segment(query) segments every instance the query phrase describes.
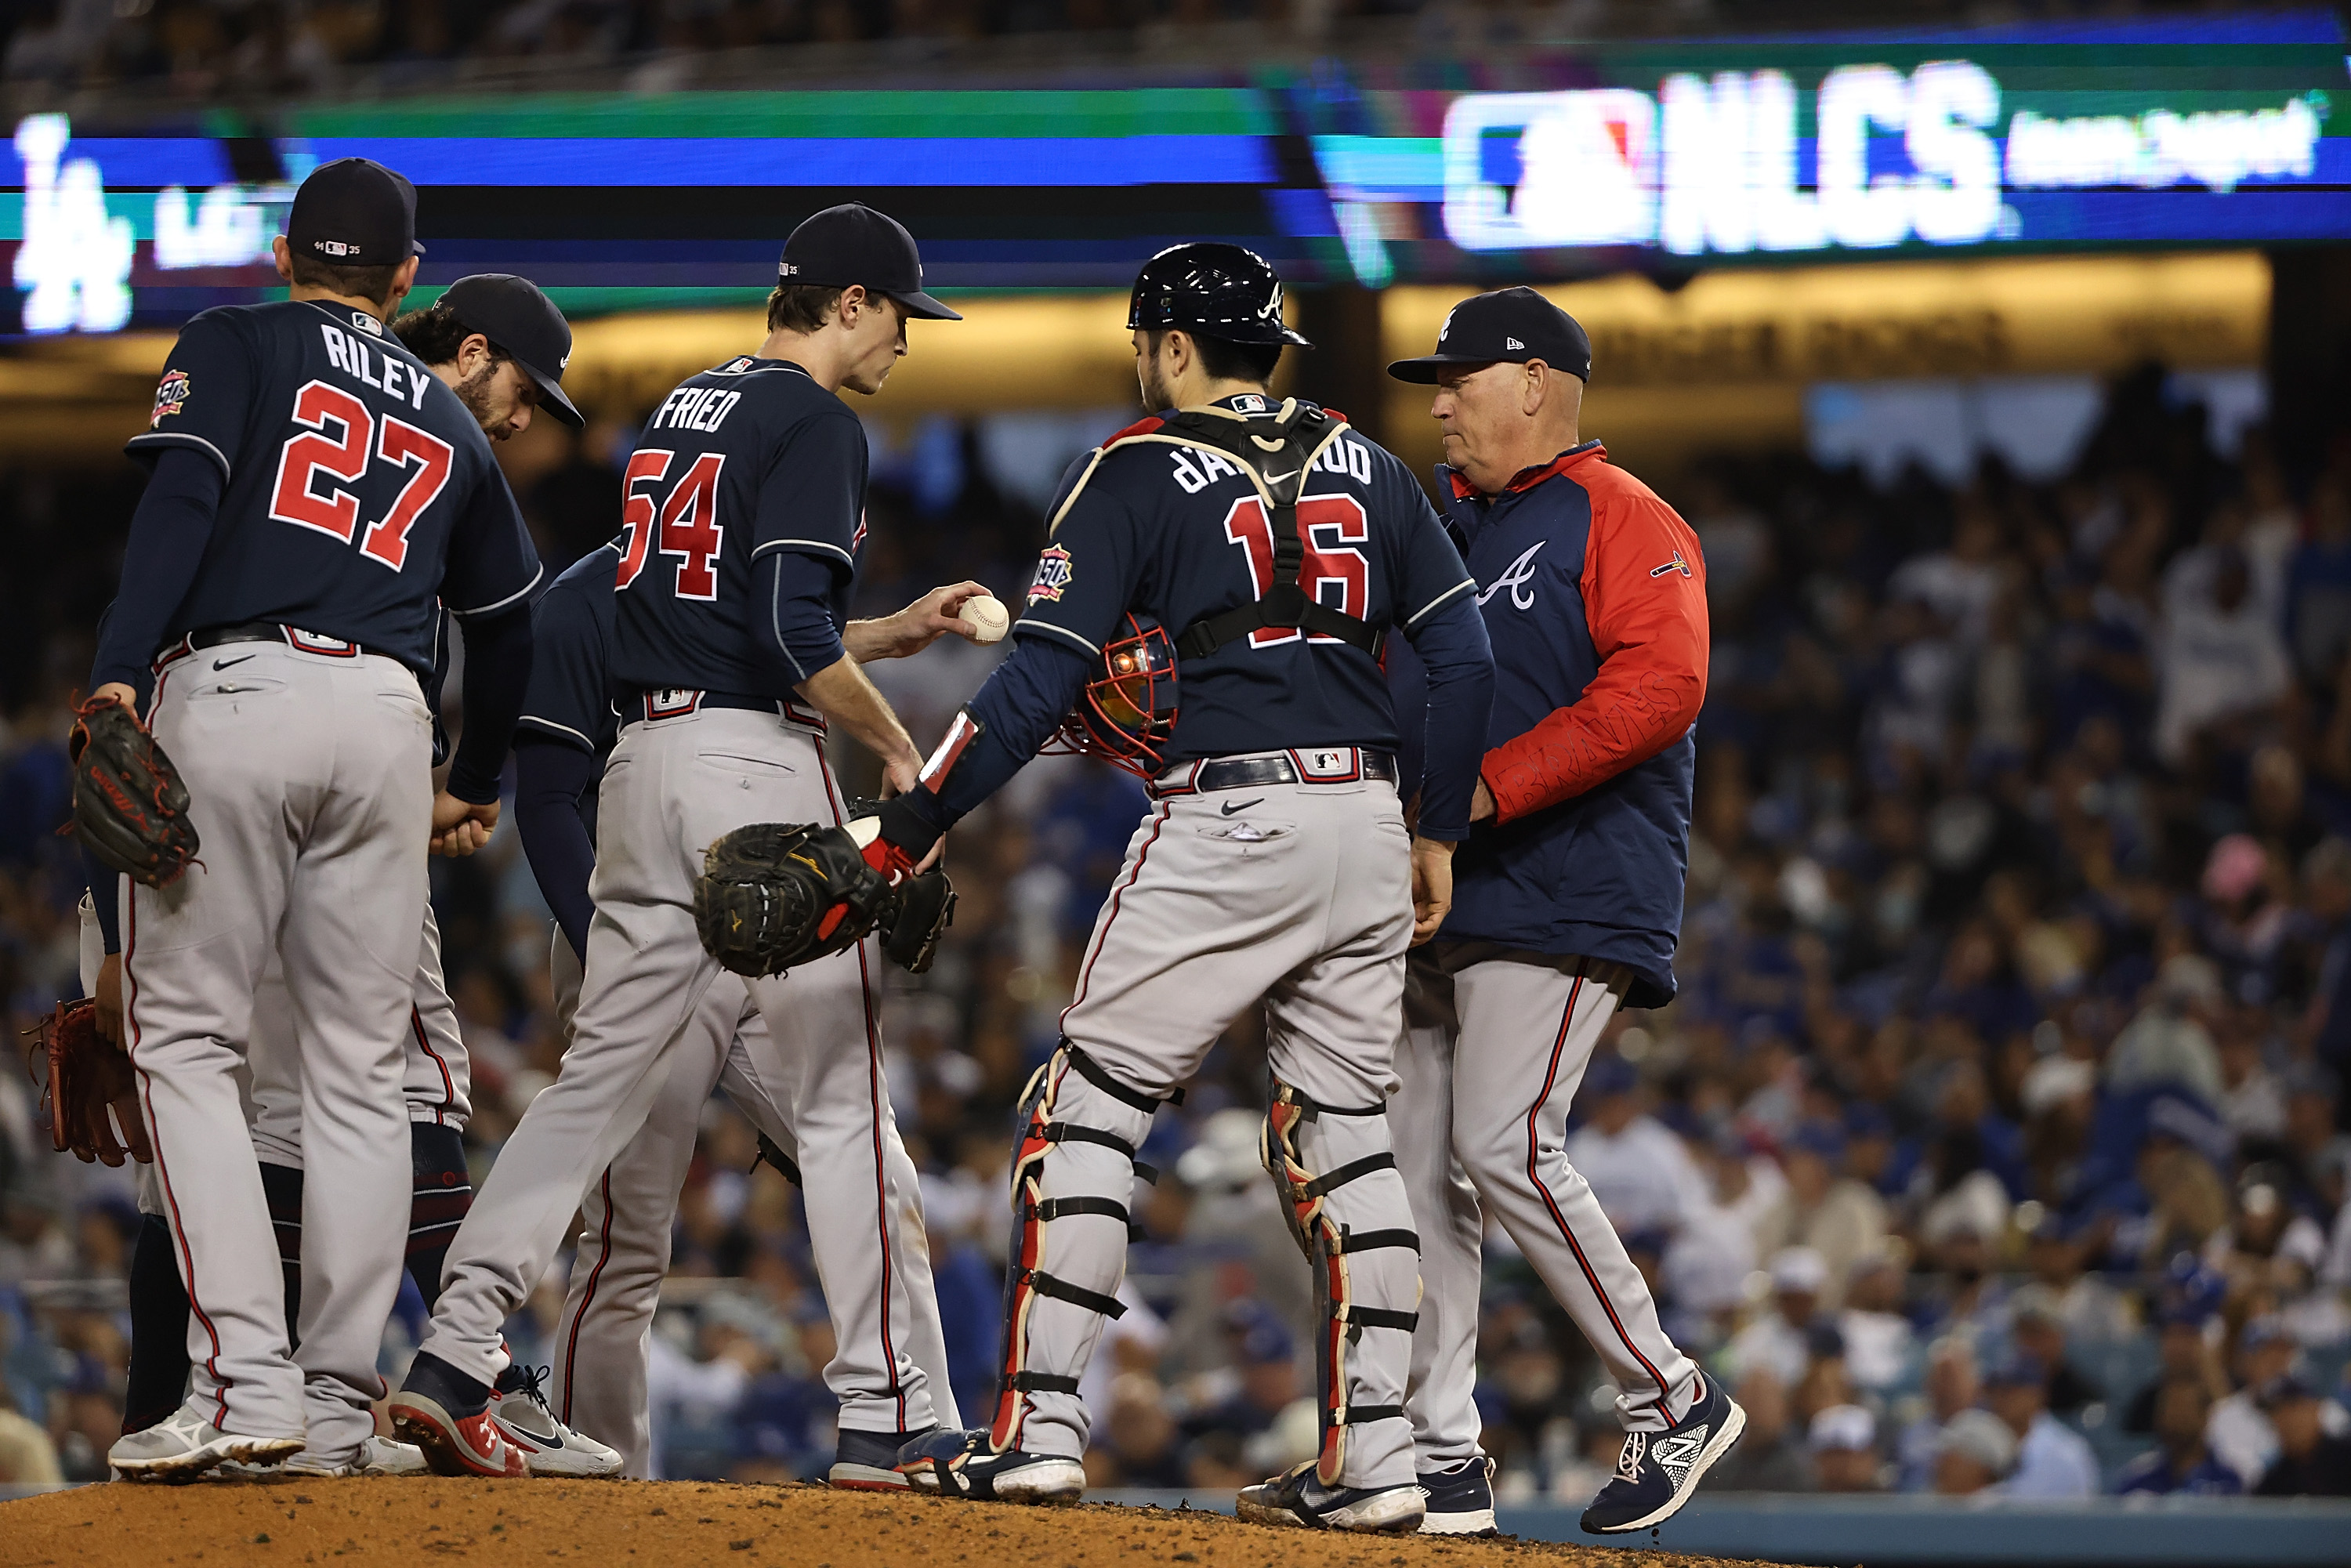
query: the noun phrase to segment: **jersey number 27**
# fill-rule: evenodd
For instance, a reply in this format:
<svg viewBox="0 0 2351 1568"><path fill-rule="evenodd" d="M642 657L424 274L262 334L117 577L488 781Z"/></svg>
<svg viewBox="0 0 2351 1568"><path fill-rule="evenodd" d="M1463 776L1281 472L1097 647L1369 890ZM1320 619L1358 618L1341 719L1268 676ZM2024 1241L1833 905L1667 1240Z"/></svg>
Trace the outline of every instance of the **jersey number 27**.
<svg viewBox="0 0 2351 1568"><path fill-rule="evenodd" d="M616 589L627 590L643 570L657 537L660 552L678 557L674 587L674 598L706 602L717 598L717 574L724 531L716 517L718 486L725 454L700 453L658 504L647 487L660 486L677 454L664 450L638 449L625 469L623 518L629 538L616 574Z"/></svg>
<svg viewBox="0 0 2351 1568"><path fill-rule="evenodd" d="M379 458L396 469L413 468L386 515L368 525L360 553L398 572L403 567L411 528L449 482L454 450L443 440L387 413L379 420L360 399L338 387L315 379L302 386L296 397L291 419L308 430L288 439L281 449L269 515L274 519L320 531L349 544L358 530L360 498L344 486L358 485ZM320 474L340 483L321 493L317 486Z"/></svg>

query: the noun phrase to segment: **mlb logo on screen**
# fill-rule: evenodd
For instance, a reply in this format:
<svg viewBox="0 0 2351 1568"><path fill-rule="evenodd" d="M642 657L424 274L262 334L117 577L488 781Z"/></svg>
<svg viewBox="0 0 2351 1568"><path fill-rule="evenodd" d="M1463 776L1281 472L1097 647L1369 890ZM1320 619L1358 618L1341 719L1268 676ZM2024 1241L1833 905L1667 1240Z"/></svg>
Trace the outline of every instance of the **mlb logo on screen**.
<svg viewBox="0 0 2351 1568"><path fill-rule="evenodd" d="M1646 93L1624 88L1549 93L1474 94L1457 99L1447 111L1443 140L1446 188L1445 225L1449 236L1465 249L1484 250L1654 243L1656 228L1656 101Z"/></svg>

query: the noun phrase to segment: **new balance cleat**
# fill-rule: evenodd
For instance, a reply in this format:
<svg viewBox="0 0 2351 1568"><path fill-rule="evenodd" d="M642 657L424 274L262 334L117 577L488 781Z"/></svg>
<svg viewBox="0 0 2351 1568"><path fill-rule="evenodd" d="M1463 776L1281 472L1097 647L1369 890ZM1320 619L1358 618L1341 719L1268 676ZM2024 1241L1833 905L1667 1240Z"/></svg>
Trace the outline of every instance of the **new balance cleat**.
<svg viewBox="0 0 2351 1568"><path fill-rule="evenodd" d="M437 1475L460 1477L522 1478L529 1473L522 1452L507 1440L491 1411L492 1388L425 1353L417 1354L402 1389L392 1397L388 1410L398 1437L422 1449L427 1465Z"/></svg>
<svg viewBox="0 0 2351 1568"><path fill-rule="evenodd" d="M1058 1506L1077 1503L1084 1490L1084 1471L1078 1458L1018 1450L992 1451L987 1429L957 1430L940 1428L907 1443L900 1451L896 1468L918 1489L956 1498Z"/></svg>
<svg viewBox="0 0 2351 1568"><path fill-rule="evenodd" d="M1444 1469L1419 1473L1416 1481L1426 1500L1426 1512L1418 1529L1418 1533L1476 1536L1492 1536L1498 1533L1491 1481L1495 1461L1483 1454Z"/></svg>
<svg viewBox="0 0 2351 1568"><path fill-rule="evenodd" d="M1240 1490L1236 1509L1242 1521L1265 1525L1288 1526L1369 1533L1409 1533L1418 1531L1426 1513L1427 1501L1418 1484L1378 1489L1325 1488L1315 1476L1315 1461L1309 1460L1270 1480Z"/></svg>
<svg viewBox="0 0 2351 1568"><path fill-rule="evenodd" d="M111 1474L129 1480L191 1479L226 1462L264 1469L277 1466L304 1448L303 1437L259 1437L226 1432L212 1425L192 1403L182 1406L162 1421L118 1438L107 1454Z"/></svg>
<svg viewBox="0 0 2351 1568"><path fill-rule="evenodd" d="M1740 1438L1747 1416L1715 1379L1708 1377L1702 1396L1679 1424L1658 1433L1628 1432L1615 1471L1582 1515L1582 1530L1594 1534L1638 1531L1662 1523L1683 1507L1706 1472Z"/></svg>
<svg viewBox="0 0 2351 1568"><path fill-rule="evenodd" d="M858 1430L843 1428L838 1432L836 1457L825 1479L831 1487L845 1490L904 1490L914 1484L898 1468L899 1453L908 1445L924 1440L938 1429L935 1426L918 1432Z"/></svg>
<svg viewBox="0 0 2351 1568"><path fill-rule="evenodd" d="M491 1417L508 1445L520 1452L528 1472L534 1475L600 1479L619 1474L624 1461L616 1450L569 1427L556 1416L544 1395L543 1385L550 1368L510 1364L496 1384L488 1407Z"/></svg>

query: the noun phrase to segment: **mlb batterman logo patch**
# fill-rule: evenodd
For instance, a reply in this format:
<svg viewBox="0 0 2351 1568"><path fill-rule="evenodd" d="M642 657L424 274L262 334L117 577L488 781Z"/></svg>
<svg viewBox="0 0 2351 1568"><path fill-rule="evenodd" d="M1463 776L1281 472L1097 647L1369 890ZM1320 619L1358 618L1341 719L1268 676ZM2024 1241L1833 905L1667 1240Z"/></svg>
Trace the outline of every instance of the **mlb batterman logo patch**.
<svg viewBox="0 0 2351 1568"><path fill-rule="evenodd" d="M181 412L191 392L191 379L185 371L172 368L165 372L159 383L151 421L151 430L165 417Z"/></svg>
<svg viewBox="0 0 2351 1568"><path fill-rule="evenodd" d="M1027 595L1027 602L1032 605L1043 601L1059 601L1072 578L1072 558L1065 547L1051 545L1042 551L1035 577Z"/></svg>

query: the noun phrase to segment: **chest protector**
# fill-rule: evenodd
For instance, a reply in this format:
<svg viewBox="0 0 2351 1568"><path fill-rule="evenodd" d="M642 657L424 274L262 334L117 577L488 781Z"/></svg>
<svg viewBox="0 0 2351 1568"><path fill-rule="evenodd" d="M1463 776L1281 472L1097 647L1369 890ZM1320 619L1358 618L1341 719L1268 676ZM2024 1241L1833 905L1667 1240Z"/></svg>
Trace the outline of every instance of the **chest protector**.
<svg viewBox="0 0 2351 1568"><path fill-rule="evenodd" d="M1270 523L1273 549L1271 582L1257 601L1201 618L1175 636L1174 648L1179 659L1205 658L1228 643L1262 629L1300 630L1337 639L1379 660L1387 628L1345 613L1312 599L1299 583L1305 551L1297 519L1297 505L1308 474L1347 427L1343 416L1293 398L1285 400L1275 418L1254 418L1212 405L1185 409L1148 428L1139 427L1114 439L1095 454L1095 465L1111 451L1144 443L1212 450L1233 464L1257 490ZM1083 487L1083 479L1071 492L1071 503Z"/></svg>

